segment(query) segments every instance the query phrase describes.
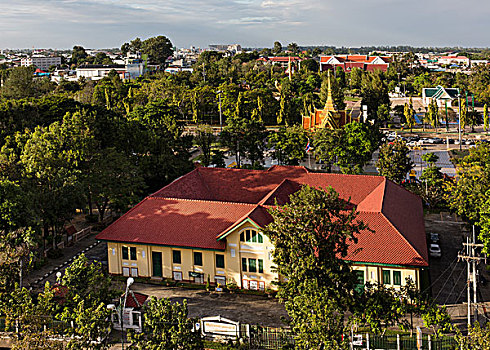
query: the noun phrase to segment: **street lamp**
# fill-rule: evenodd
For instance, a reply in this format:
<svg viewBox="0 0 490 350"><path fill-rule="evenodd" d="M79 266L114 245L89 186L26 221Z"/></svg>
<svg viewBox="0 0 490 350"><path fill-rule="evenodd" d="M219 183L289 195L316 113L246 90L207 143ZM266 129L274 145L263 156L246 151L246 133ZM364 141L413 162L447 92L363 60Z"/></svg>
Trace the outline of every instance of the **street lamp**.
<svg viewBox="0 0 490 350"><path fill-rule="evenodd" d="M124 309L126 304L127 296L130 286L134 283L134 279L132 277L128 277L126 284L126 288L124 296L124 301L121 305L121 300L120 298L119 313L119 320L121 327L121 338L122 350L124 350L124 326L123 315ZM107 305L107 309L114 310L115 312L116 308L114 304L111 304Z"/></svg>
<svg viewBox="0 0 490 350"><path fill-rule="evenodd" d="M218 93L219 101L219 110L220 126L220 134L222 131L222 118L221 101L221 93L224 91L218 90L217 93Z"/></svg>

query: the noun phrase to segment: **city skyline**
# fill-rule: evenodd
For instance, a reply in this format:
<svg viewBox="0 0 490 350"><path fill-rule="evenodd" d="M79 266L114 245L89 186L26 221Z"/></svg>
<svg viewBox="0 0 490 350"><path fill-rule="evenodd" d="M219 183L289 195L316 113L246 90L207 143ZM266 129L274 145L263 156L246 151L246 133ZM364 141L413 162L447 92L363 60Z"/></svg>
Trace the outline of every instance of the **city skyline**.
<svg viewBox="0 0 490 350"><path fill-rule="evenodd" d="M490 28L486 19L490 13L490 4L475 0L468 0L462 10L461 4L453 0L425 2L420 0L412 1L408 7L402 0L375 0L368 2L361 0L346 0L341 2L313 0L238 0L228 1L214 0L181 2L173 0L163 2L155 0L47 0L43 1L25 0L5 0L0 17L0 48L70 48L76 45L92 48L103 48L116 47L137 37L145 38L157 35L166 35L176 47L206 47L210 44L225 43L238 43L245 47L272 47L275 40L285 45L295 41L298 45L361 46L382 46L387 45L488 47L485 34Z"/></svg>

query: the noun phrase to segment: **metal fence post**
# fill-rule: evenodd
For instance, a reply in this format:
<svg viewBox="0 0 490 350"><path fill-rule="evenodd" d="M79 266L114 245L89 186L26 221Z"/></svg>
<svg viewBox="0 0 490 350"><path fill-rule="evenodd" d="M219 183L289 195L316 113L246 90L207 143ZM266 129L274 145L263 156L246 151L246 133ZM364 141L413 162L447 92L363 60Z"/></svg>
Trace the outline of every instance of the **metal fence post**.
<svg viewBox="0 0 490 350"><path fill-rule="evenodd" d="M366 333L366 342L367 350L370 350L370 344L369 333Z"/></svg>
<svg viewBox="0 0 490 350"><path fill-rule="evenodd" d="M397 350L400 350L401 349L400 344L400 336L401 335L397 334Z"/></svg>

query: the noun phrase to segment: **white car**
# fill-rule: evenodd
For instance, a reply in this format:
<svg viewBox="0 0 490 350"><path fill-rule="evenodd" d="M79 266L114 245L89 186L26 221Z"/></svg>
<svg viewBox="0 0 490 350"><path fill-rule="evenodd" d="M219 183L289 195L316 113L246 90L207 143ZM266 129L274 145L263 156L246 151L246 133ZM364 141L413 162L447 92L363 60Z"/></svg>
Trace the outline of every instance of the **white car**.
<svg viewBox="0 0 490 350"><path fill-rule="evenodd" d="M441 250L439 245L434 243L431 243L429 249L429 253L431 257L441 257Z"/></svg>

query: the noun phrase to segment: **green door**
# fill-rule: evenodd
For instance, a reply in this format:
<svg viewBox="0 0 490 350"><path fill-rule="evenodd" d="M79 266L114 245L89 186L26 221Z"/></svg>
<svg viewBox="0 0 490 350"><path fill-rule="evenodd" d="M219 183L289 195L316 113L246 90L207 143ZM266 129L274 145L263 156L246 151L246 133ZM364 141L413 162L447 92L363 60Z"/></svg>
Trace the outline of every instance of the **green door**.
<svg viewBox="0 0 490 350"><path fill-rule="evenodd" d="M158 277L162 277L162 253L160 252L152 252L152 256L153 272L153 276Z"/></svg>

